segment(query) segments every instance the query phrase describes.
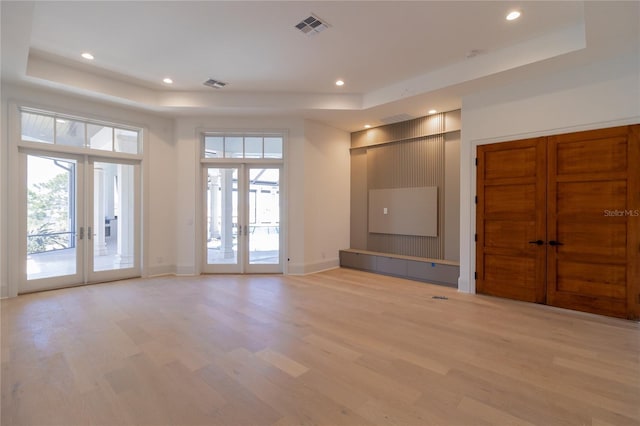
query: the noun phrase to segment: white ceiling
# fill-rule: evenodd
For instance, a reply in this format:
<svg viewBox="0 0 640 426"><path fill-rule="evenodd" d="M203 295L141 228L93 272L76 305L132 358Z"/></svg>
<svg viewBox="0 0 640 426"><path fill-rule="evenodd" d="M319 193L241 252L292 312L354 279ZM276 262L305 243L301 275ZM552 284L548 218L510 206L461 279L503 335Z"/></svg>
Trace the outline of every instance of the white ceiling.
<svg viewBox="0 0 640 426"><path fill-rule="evenodd" d="M42 86L172 115L296 115L318 120L349 131L360 130L364 123L382 124L385 118L400 115L421 116L432 108L443 111L460 108L462 95L533 75L556 71L627 50L637 52L640 16L637 2L614 2L408 1L283 1L216 1L194 2L187 1L27 2L2 1L2 80ZM331 27L311 38L297 31L294 26L312 13L327 22ZM212 89L201 84L209 77L229 83L224 89ZM522 11L521 19L509 23L504 16L513 8ZM79 56L84 50L93 53L96 59L90 63ZM161 82L168 75L175 83L169 86ZM338 88L333 82L342 78L347 84ZM467 57L472 50L479 52L472 58Z"/></svg>

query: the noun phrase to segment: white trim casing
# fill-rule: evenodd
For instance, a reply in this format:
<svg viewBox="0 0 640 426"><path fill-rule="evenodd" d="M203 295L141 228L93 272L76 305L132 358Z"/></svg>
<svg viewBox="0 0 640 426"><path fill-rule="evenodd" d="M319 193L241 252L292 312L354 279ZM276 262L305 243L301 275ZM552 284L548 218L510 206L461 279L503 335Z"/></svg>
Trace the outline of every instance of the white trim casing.
<svg viewBox="0 0 640 426"><path fill-rule="evenodd" d="M212 166L238 166L239 172L252 166L278 167L280 171L279 191L280 195L280 225L279 229L280 235L280 261L275 270L271 264L263 271L250 272L254 267L248 265L248 260L239 269L245 273L281 273L286 274L288 270L288 246L287 183L288 133L288 129L225 129L203 128L195 128L195 139L198 146L195 153L197 159L196 186L199 190L196 196L196 216L194 220L195 229L194 250L196 259L195 270L191 273L197 275L204 272L205 257L206 249L204 239L205 220L207 213L205 202L206 186L204 171L207 165ZM282 159L264 158L205 158L203 153L204 145L204 138L207 134L247 136L281 136L283 140Z"/></svg>
<svg viewBox="0 0 640 426"><path fill-rule="evenodd" d="M7 198L16 201L7 205L7 233L2 242L17 249L8 251L6 259L8 283L5 296L15 297L20 291L20 283L24 280L21 271L21 255L26 249L21 233L22 226L17 225L23 222L26 206L25 191L20 190L19 182L26 182L26 167L20 167L21 150L44 153L59 154L65 156L71 155L80 159L88 164L90 160L105 161L114 161L137 166L135 174L136 188L135 208L138 213L136 219L136 233L135 248L137 255L135 262L136 275L147 276L145 268L148 263L145 249L148 245L148 224L143 219L143 213L147 211L148 195L143 183L148 180L148 167L143 166L148 155L149 133L147 126L101 118L88 114L80 115L66 110L12 100L8 100L7 157L7 179L17 184L8 186ZM102 124L124 129L133 129L140 132L140 154L131 154L34 142L21 140L21 111L47 113L56 117L69 117L82 121ZM112 274L107 274L99 281L107 281L119 278ZM85 271L84 282L90 282L88 271ZM83 265L89 265L86 260ZM55 110L60 112L49 112Z"/></svg>

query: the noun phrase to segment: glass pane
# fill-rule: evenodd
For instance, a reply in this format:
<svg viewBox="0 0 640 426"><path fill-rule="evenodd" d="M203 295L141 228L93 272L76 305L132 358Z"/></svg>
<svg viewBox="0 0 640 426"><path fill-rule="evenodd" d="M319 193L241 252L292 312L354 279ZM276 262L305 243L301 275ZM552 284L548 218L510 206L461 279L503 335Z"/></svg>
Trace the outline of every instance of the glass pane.
<svg viewBox="0 0 640 426"><path fill-rule="evenodd" d="M21 112L21 134L22 140L45 143L53 143L54 139L54 117L46 116L25 112Z"/></svg>
<svg viewBox="0 0 640 426"><path fill-rule="evenodd" d="M222 158L224 150L224 138L220 136L205 136L204 143L204 158Z"/></svg>
<svg viewBox="0 0 640 426"><path fill-rule="evenodd" d="M249 251L249 264L279 264L279 246L280 238L279 231L280 207L279 186L280 170L276 168L250 168L250 191L253 195L249 197L250 202Z"/></svg>
<svg viewBox="0 0 640 426"><path fill-rule="evenodd" d="M264 137L264 158L280 159L283 158L283 137Z"/></svg>
<svg viewBox="0 0 640 426"><path fill-rule="evenodd" d="M85 147L85 123L73 120L56 118L56 144L77 147Z"/></svg>
<svg viewBox="0 0 640 426"><path fill-rule="evenodd" d="M76 274L77 265L76 258L76 162L65 159L28 155L27 160L27 278L29 280Z"/></svg>
<svg viewBox="0 0 640 426"><path fill-rule="evenodd" d="M139 135L138 131L128 130L115 128L115 151L117 152L133 154L138 154L139 140Z"/></svg>
<svg viewBox="0 0 640 426"><path fill-rule="evenodd" d="M243 137L225 137L225 158L242 158L243 154Z"/></svg>
<svg viewBox="0 0 640 426"><path fill-rule="evenodd" d="M93 246L93 265L94 271L100 271L130 268L134 267L135 212L134 208L135 194L135 166L110 163L95 162L93 167L94 173L94 216L92 232Z"/></svg>
<svg viewBox="0 0 640 426"><path fill-rule="evenodd" d="M87 124L87 134L90 148L100 150L113 151L113 128L105 126L92 124Z"/></svg>
<svg viewBox="0 0 640 426"><path fill-rule="evenodd" d="M238 197L237 198L238 168L208 168L207 210L207 264L238 264L237 229Z"/></svg>
<svg viewBox="0 0 640 426"><path fill-rule="evenodd" d="M262 137L245 137L245 158L262 158L262 148L263 144L262 141Z"/></svg>

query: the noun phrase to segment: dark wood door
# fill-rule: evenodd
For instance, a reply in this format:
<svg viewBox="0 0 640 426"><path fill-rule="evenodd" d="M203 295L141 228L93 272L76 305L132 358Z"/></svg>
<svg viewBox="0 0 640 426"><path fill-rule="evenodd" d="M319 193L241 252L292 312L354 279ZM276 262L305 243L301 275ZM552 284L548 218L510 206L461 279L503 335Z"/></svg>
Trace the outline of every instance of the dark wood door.
<svg viewBox="0 0 640 426"><path fill-rule="evenodd" d="M548 210L547 291L547 303L554 306L620 317L633 317L633 298L638 279L637 265L640 261L639 227L640 211L638 180L640 170L637 133L630 127L613 128L548 137Z"/></svg>
<svg viewBox="0 0 640 426"><path fill-rule="evenodd" d="M478 293L486 294L526 301L541 303L545 302L546 245L546 138L539 138L512 142L478 146L477 195L477 218L476 287Z"/></svg>

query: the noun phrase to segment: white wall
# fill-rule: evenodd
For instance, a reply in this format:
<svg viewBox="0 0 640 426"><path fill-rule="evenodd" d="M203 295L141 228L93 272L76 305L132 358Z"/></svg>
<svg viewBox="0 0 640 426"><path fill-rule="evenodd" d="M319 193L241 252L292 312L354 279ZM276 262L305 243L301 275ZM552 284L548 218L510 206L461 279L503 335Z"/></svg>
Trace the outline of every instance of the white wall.
<svg viewBox="0 0 640 426"><path fill-rule="evenodd" d="M609 127L640 122L640 64L638 54L628 54L582 67L502 87L463 98L462 120L461 173L460 207L461 211L460 271L459 290L463 292L475 292L475 245L473 241L475 230L475 206L474 201L476 180L474 162L477 145L575 131Z"/></svg>
<svg viewBox="0 0 640 426"><path fill-rule="evenodd" d="M269 130L286 131L285 174L286 183L283 193L286 205L286 223L285 272L295 274L314 272L338 265L338 249L348 247L349 224L349 134L320 124L297 118L278 117L274 118L256 117L199 117L195 118L177 118L176 123L177 154L176 158L178 195L176 244L177 250L177 273L184 275L199 274L201 268L202 254L200 249L202 241L199 231L203 227L198 192L201 186L198 163L199 157L199 136L202 131L262 131Z"/></svg>
<svg viewBox="0 0 640 426"><path fill-rule="evenodd" d="M199 192L201 187L199 163L199 144L201 131L285 131L287 135L285 148L286 152L285 180L290 184L284 186L283 195L288 205L285 220L289 223L287 247L292 261L302 261L304 254L304 221L301 212L296 207L304 203L303 158L304 137L302 119L286 118L245 117L241 118L227 117L186 117L176 119L176 137L178 149L176 159L178 196L177 201L177 230L175 241L178 255L176 272L180 275L200 274L202 253L200 249L202 242L201 228L203 229Z"/></svg>
<svg viewBox="0 0 640 426"><path fill-rule="evenodd" d="M18 290L15 284L9 285L7 252L16 244L7 235L7 231L12 225L7 219L10 206L6 188L9 181L7 162L16 153L8 153L9 141L8 104L14 103L75 115L144 127L146 132L144 166L143 174L146 184L144 188L144 276L169 273L196 274L200 272L200 239L198 232L201 217L198 197L201 184L199 180L199 135L202 130L285 130L287 134L285 178L287 183L284 193L288 207L285 214L288 225L285 251L289 260L284 272L298 274L307 273L338 266L338 250L349 246L349 151L350 137L348 133L317 123L297 118L264 118L194 117L173 119L38 88L2 84L2 143L0 151L0 237L0 273L2 296L14 296ZM17 233L11 233L14 239L19 238Z"/></svg>
<svg viewBox="0 0 640 426"><path fill-rule="evenodd" d="M350 204L350 157L349 153L350 141L349 133L315 122L306 120L304 124L305 143L304 160L304 236L305 234L303 264L291 264L290 273L310 273L339 266L339 250L349 248Z"/></svg>
<svg viewBox="0 0 640 426"><path fill-rule="evenodd" d="M9 137L17 137L12 130L17 123L8 123L8 104L15 103L90 118L98 119L141 127L145 129L143 175L147 184L143 189L143 213L146 218L143 233L143 274L148 275L171 272L175 271L175 248L173 240L176 214L175 209L176 180L175 175L175 149L173 133L173 120L111 104L92 101L79 97L59 94L52 91L37 88L9 85L2 83L2 121L1 146L2 151L0 176L2 187L2 196L0 200L0 215L2 223L2 257L0 257L0 276L2 280L2 297L13 296L17 290L15 279L9 279L8 267L20 269L21 265L8 265L8 253L17 243L11 239L18 238L17 233L6 231L16 226L6 218L12 206L7 197L7 187L6 182L12 180L8 173L7 161L17 156L9 150Z"/></svg>

